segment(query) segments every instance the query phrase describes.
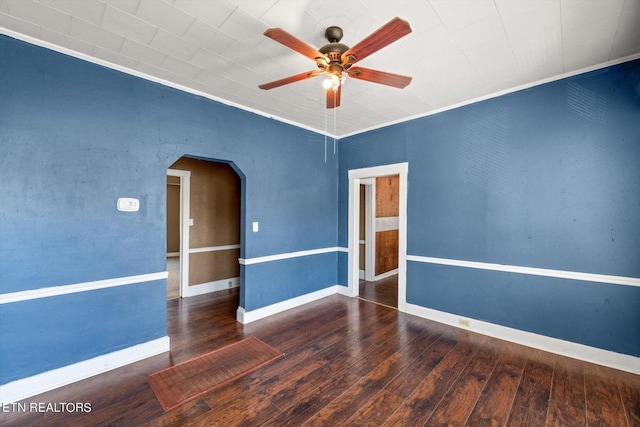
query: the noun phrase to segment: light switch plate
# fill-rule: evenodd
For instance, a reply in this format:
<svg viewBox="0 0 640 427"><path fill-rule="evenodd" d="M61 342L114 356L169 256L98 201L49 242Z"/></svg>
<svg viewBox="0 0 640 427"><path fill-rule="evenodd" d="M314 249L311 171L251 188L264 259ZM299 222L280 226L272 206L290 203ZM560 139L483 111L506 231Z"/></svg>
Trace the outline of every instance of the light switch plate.
<svg viewBox="0 0 640 427"><path fill-rule="evenodd" d="M253 230L253 232L258 232L259 230L259 223L257 222L253 222L252 226Z"/></svg>

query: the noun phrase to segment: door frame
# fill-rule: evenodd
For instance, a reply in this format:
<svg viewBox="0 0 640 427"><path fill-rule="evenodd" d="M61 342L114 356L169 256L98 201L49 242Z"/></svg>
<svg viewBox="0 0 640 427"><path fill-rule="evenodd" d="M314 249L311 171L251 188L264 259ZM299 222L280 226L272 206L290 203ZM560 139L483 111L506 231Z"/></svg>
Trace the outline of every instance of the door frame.
<svg viewBox="0 0 640 427"><path fill-rule="evenodd" d="M176 176L180 178L180 284L179 288L180 297L185 295L189 280L189 229L191 225L190 212L190 182L191 172L189 171L174 169L167 169L167 176Z"/></svg>
<svg viewBox="0 0 640 427"><path fill-rule="evenodd" d="M365 206L364 205L365 213L365 259L364 280L372 283L375 279L375 274L376 258L375 260L376 247L375 234L376 236L375 208L376 182L375 178L365 178L360 180L360 184L364 186L365 196L364 194Z"/></svg>
<svg viewBox="0 0 640 427"><path fill-rule="evenodd" d="M399 175L399 230L398 253L398 310L403 312L407 311L406 292L407 246L407 208L408 176L408 162L392 164L359 169L348 170L349 183L348 230L348 296L357 297L359 293L359 256L360 234L359 230L360 224L360 186L366 179L392 175Z"/></svg>

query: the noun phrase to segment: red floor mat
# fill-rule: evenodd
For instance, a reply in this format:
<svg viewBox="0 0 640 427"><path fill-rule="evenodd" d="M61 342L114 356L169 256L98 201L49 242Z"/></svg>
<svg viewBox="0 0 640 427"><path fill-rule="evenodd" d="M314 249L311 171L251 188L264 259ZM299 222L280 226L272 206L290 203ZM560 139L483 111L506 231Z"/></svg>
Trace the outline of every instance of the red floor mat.
<svg viewBox="0 0 640 427"><path fill-rule="evenodd" d="M148 376L148 381L163 409L167 411L202 395L266 364L282 356L280 352L254 337L250 337L243 340L174 366L165 369Z"/></svg>

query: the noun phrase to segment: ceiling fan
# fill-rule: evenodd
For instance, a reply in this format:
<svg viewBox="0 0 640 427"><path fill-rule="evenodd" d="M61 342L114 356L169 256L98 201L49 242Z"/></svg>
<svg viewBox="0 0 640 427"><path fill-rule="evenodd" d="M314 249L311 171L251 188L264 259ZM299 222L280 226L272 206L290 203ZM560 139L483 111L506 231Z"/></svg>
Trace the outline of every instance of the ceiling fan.
<svg viewBox="0 0 640 427"><path fill-rule="evenodd" d="M397 16L351 48L341 43L343 32L341 28L336 26L328 27L324 33L329 43L317 49L307 44L279 27L266 30L264 35L315 61L318 69L302 73L260 85L260 89L267 90L309 78L325 74L326 78L324 85L326 89L326 108L334 108L340 105L341 88L347 74L349 77L404 89L412 81L411 77L361 67L354 64L411 32L410 24Z"/></svg>

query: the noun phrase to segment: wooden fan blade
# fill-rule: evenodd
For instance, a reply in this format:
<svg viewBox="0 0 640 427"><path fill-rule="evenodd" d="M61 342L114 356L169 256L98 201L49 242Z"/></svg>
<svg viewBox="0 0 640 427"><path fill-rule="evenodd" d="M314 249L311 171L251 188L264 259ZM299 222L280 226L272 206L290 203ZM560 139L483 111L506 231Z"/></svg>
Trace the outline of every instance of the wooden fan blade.
<svg viewBox="0 0 640 427"><path fill-rule="evenodd" d="M343 57L350 55L355 56L355 61L351 61L352 64L359 61L408 34L412 31L408 22L398 17L396 17L384 25L344 53Z"/></svg>
<svg viewBox="0 0 640 427"><path fill-rule="evenodd" d="M319 75L325 72L321 70L314 70L291 76L278 80L263 84L258 87L261 89L266 90L274 88L299 81Z"/></svg>
<svg viewBox="0 0 640 427"><path fill-rule="evenodd" d="M324 55L315 48L307 44L281 28L270 28L264 32L264 35L313 60L320 57L324 59Z"/></svg>
<svg viewBox="0 0 640 427"><path fill-rule="evenodd" d="M385 85L392 86L398 88L404 88L412 81L412 77L405 76L376 70L359 67L347 70L350 77L357 79L364 80Z"/></svg>
<svg viewBox="0 0 640 427"><path fill-rule="evenodd" d="M339 107L340 105L341 89L342 85L340 85L335 91L331 88L326 89L326 108L329 109Z"/></svg>

